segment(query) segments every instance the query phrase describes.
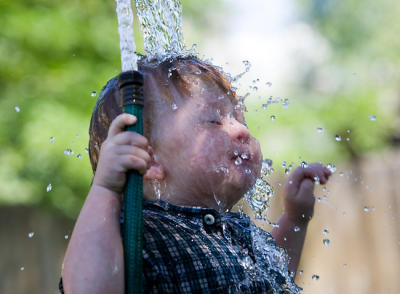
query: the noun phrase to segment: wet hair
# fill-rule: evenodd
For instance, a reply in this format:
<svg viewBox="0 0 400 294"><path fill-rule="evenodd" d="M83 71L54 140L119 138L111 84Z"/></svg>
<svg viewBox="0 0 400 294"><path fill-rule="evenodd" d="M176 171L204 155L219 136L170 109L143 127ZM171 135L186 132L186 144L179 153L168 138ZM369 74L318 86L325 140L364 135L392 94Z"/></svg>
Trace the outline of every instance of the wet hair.
<svg viewBox="0 0 400 294"><path fill-rule="evenodd" d="M196 82L200 77L204 83L217 87L227 94L227 95L232 102L237 101L235 94L231 89L231 85L226 75L222 73L222 70L195 57L190 56L170 59L166 60L161 63L154 62L141 58L138 64L140 71L144 74L145 80L144 90L143 127L144 134L148 139L153 148L157 145L157 138L153 131L153 126L157 124L165 111L171 111L171 107L176 101L177 97L190 97L192 88ZM107 136L109 127L114 118L123 112L117 77L114 77L107 82L100 94L93 111L90 123L89 132L89 155L93 173L95 173L101 146ZM158 90L160 94L156 94Z"/></svg>

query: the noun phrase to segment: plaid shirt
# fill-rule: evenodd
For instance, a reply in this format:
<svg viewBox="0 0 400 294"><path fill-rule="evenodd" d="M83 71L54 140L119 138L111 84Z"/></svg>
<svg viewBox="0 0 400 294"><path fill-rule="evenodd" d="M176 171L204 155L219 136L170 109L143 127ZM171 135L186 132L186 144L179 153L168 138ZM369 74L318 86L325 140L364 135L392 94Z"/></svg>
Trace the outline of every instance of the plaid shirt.
<svg viewBox="0 0 400 294"><path fill-rule="evenodd" d="M143 280L145 293L297 293L301 290L289 275L287 267L287 258L283 248L277 246L269 233L257 227L250 221L249 217L238 212L229 212L224 215L219 214L216 210L208 208L186 207L175 206L163 201L153 202L144 202L143 209L144 232L143 247ZM60 280L60 289L62 294L62 280Z"/></svg>

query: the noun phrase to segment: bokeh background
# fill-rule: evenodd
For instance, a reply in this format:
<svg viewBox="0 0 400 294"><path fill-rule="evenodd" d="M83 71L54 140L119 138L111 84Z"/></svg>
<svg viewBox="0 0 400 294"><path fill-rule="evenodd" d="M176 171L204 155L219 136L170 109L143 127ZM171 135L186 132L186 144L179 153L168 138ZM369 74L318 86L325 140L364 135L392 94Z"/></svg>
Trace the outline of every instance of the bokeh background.
<svg viewBox="0 0 400 294"><path fill-rule="evenodd" d="M236 85L241 95L246 95L247 117L250 130L260 140L264 157L272 160L274 171L270 176L275 192L268 215L273 222L282 212L282 186L287 176L285 169L298 166L302 161L336 165L337 170L326 187L318 187L315 216L310 224L297 280L306 293L400 293L400 213L400 133L399 129L400 101L400 2L393 0L352 0L344 1L322 0L183 0L183 31L188 48L195 43L202 58L211 60L233 76L245 72L247 61L252 65ZM119 41L114 1L96 0L65 1L53 0L0 0L0 293L56 293L63 257L74 223L89 189L92 176L87 150L90 115L101 88L107 80L120 72ZM143 52L143 42L137 22L135 28L138 51ZM265 223L258 224L270 229Z"/></svg>

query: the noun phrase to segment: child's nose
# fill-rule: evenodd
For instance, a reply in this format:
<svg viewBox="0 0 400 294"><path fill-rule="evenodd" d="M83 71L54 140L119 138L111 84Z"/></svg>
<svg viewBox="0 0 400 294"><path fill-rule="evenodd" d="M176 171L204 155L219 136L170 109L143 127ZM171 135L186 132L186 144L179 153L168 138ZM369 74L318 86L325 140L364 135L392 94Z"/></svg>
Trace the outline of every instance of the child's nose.
<svg viewBox="0 0 400 294"><path fill-rule="evenodd" d="M249 143L250 138L251 136L247 127L235 119L231 119L228 123L229 127L229 133L232 139L232 140L237 141L241 143Z"/></svg>

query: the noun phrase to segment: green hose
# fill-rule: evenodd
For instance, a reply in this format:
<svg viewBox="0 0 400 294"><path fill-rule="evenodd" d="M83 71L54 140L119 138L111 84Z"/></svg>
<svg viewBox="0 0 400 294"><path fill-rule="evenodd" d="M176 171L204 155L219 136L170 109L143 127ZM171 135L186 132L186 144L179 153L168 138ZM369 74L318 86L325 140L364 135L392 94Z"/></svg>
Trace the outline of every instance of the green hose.
<svg viewBox="0 0 400 294"><path fill-rule="evenodd" d="M130 294L142 294L142 274L143 270L142 261L142 246L143 230L142 209L143 177L136 171L132 170L127 172L127 179L124 194L124 213L123 236L125 271L125 293ZM127 131L132 131L143 135L143 122L142 118L143 98L143 75L137 71L128 71L120 73L118 81L125 114L127 113L137 116L137 121L135 125L127 127Z"/></svg>

